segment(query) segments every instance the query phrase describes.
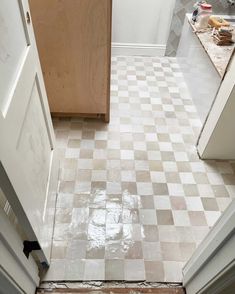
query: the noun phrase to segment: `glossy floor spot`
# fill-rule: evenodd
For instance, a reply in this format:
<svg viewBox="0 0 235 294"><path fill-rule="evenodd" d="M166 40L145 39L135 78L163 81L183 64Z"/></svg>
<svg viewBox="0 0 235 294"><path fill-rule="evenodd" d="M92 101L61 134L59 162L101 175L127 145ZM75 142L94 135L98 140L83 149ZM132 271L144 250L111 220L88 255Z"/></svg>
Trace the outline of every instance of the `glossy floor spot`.
<svg viewBox="0 0 235 294"><path fill-rule="evenodd" d="M124 280L131 281L142 280L164 282L180 282L182 278L182 268L193 252L235 195L235 162L201 161L198 157L195 145L201 126L200 120L189 94L177 61L173 58L115 57L112 61L111 104L111 120L109 125L99 120L91 119L54 119L57 142L61 158L61 167L59 191L56 213L51 266L44 280Z"/></svg>

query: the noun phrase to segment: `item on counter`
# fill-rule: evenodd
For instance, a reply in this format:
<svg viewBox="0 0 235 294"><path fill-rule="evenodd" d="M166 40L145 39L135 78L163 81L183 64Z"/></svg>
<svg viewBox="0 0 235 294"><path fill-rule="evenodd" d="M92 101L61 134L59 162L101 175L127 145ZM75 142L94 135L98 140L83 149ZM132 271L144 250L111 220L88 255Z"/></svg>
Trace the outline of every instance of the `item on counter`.
<svg viewBox="0 0 235 294"><path fill-rule="evenodd" d="M208 22L210 17L212 13L212 5L205 3L201 3L198 9L198 11L197 20L195 25L197 30L206 29L208 26Z"/></svg>
<svg viewBox="0 0 235 294"><path fill-rule="evenodd" d="M207 3L206 1L202 0L198 1L193 5L193 7L194 9L192 15L192 20L194 24L197 20L197 17L199 12L199 8L201 4L206 3Z"/></svg>
<svg viewBox="0 0 235 294"><path fill-rule="evenodd" d="M214 27L218 29L225 26L230 26L229 22L226 21L222 18L218 16L210 16L209 20L208 22L211 27Z"/></svg>
<svg viewBox="0 0 235 294"><path fill-rule="evenodd" d="M222 27L217 30L214 31L213 36L214 41L216 44L217 45L221 46L230 45L234 43L233 38L233 28L227 27Z"/></svg>

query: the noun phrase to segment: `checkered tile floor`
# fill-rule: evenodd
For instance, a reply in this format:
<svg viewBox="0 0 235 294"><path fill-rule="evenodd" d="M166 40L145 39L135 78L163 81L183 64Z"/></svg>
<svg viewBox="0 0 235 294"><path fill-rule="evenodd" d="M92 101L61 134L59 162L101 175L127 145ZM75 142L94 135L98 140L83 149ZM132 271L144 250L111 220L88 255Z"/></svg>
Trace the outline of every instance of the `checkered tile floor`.
<svg viewBox="0 0 235 294"><path fill-rule="evenodd" d="M61 160L60 186L57 205L51 267L44 280L141 280L165 282L180 282L182 278L182 267L226 207L235 195L235 162L200 161L196 152L195 143L201 127L201 123L175 58L115 57L112 61L111 106L111 120L109 126L95 119L56 119L54 123Z"/></svg>

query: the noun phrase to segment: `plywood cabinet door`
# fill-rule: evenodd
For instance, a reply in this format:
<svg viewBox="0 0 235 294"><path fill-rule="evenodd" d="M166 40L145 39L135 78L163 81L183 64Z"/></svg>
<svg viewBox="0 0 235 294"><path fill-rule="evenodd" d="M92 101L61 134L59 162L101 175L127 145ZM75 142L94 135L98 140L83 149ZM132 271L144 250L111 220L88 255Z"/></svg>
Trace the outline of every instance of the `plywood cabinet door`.
<svg viewBox="0 0 235 294"><path fill-rule="evenodd" d="M111 29L111 14L112 0L30 0L30 4L33 21L39 53L45 81L51 112L56 113L77 114L103 114L107 115L109 111L109 100L110 92L109 88L110 74Z"/></svg>

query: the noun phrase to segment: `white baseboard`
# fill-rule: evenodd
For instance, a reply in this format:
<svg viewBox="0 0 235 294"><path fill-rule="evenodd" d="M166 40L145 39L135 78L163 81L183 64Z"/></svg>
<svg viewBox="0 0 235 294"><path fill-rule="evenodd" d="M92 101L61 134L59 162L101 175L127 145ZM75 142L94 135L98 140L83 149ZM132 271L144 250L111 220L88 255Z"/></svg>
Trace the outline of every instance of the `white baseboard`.
<svg viewBox="0 0 235 294"><path fill-rule="evenodd" d="M153 44L149 44L129 43L112 43L112 55L115 56L121 55L128 56L157 56L161 57L165 55L166 45Z"/></svg>

